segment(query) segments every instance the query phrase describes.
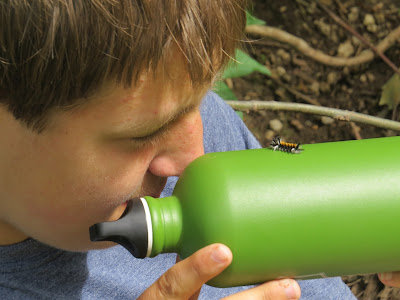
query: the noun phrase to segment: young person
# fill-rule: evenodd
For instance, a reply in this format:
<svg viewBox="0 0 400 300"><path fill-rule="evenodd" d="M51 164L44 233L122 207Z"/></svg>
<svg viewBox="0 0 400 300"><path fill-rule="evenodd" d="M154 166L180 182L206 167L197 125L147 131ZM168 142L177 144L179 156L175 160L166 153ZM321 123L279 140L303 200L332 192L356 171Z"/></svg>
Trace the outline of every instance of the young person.
<svg viewBox="0 0 400 300"><path fill-rule="evenodd" d="M0 58L0 278L0 296L7 299L180 299L196 298L203 284L226 268L232 260L232 254L226 246L218 244L208 246L186 259L175 264L176 255L167 254L144 260L134 259L124 248L108 243L90 243L88 227L97 222L117 220L121 215L129 198L140 195L165 196L171 194L176 179L189 162L206 152L255 148L260 146L234 112L209 90L237 46L244 29L246 1L220 0L145 1L125 0L51 0L17 1L1 1ZM298 299L300 295L299 285L292 279L283 279L252 287L221 289L203 286L200 299L218 299L230 295L227 299ZM303 299L354 299L350 291L339 278L301 281Z"/></svg>

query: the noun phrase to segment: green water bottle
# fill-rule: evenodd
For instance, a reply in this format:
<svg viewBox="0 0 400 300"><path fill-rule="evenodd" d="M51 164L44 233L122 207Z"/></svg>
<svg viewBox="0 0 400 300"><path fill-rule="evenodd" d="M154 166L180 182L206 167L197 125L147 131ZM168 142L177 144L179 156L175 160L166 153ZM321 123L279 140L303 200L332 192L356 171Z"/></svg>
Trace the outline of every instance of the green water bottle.
<svg viewBox="0 0 400 300"><path fill-rule="evenodd" d="M147 196L131 200L125 212L118 221L95 224L89 229L92 241L110 240L121 244L137 257L153 257L161 253L176 252L184 259L199 249L212 243L222 243L228 246L233 254L232 265L207 284L220 287L254 284L282 277L304 279L400 270L400 136L365 140L302 145L303 151L297 154L265 149L248 150L206 154L189 164L179 179L172 196L158 199Z"/></svg>

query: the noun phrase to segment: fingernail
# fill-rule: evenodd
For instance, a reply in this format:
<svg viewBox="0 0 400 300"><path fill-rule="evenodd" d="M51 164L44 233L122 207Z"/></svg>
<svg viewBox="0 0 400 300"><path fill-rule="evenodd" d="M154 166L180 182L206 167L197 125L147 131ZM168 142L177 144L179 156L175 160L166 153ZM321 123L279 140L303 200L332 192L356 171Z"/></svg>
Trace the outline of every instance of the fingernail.
<svg viewBox="0 0 400 300"><path fill-rule="evenodd" d="M218 263L222 263L226 262L229 258L231 254L230 255L230 251L227 247L218 245L220 246L218 246L214 247L211 256L211 258Z"/></svg>
<svg viewBox="0 0 400 300"><path fill-rule="evenodd" d="M300 292L301 294L299 287L295 281L290 279L284 279L280 281L280 285L285 288L285 293L287 297L288 300L296 300L300 298Z"/></svg>
<svg viewBox="0 0 400 300"><path fill-rule="evenodd" d="M385 281L389 281L392 280L393 276L393 273L391 272L382 272L384 273L380 273L378 274L379 278Z"/></svg>

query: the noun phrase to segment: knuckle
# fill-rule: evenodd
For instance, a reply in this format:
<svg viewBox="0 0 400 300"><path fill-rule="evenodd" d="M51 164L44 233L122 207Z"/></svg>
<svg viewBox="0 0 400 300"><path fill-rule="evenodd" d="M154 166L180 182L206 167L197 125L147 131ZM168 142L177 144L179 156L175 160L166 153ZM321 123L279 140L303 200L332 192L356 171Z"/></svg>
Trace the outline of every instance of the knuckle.
<svg viewBox="0 0 400 300"><path fill-rule="evenodd" d="M178 280L174 274L173 272L167 272L162 275L156 282L157 290L159 293L161 297L169 297L178 295L179 291L179 287L177 285Z"/></svg>
<svg viewBox="0 0 400 300"><path fill-rule="evenodd" d="M278 282L274 281L273 281L263 287L266 287L262 289L262 299L267 300L286 300L287 298L283 291L284 290L280 287Z"/></svg>
<svg viewBox="0 0 400 300"><path fill-rule="evenodd" d="M273 300L274 297L276 299L274 300L278 300L276 298L276 295L271 295L271 292L267 289L263 289L262 292L262 296L261 294L262 299L267 300Z"/></svg>
<svg viewBox="0 0 400 300"><path fill-rule="evenodd" d="M203 258L202 260L201 258L197 260L192 262L191 269L191 270L195 277L201 279L206 276L208 275L205 269L206 263L207 263Z"/></svg>

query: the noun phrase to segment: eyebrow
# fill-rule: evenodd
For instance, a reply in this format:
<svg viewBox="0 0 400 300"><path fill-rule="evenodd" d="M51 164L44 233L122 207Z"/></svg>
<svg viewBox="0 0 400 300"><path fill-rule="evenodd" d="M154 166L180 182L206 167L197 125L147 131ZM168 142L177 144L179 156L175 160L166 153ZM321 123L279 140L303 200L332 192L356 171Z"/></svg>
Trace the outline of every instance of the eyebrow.
<svg viewBox="0 0 400 300"><path fill-rule="evenodd" d="M131 137L131 140L137 142L141 143L146 142L152 142L156 141L164 136L164 133L167 133L170 127L182 117L197 109L198 106L194 105L192 105L183 109L176 114L154 131L145 134L141 136L139 136Z"/></svg>
<svg viewBox="0 0 400 300"><path fill-rule="evenodd" d="M168 128L174 123L178 120L183 116L188 114L196 109L197 109L198 106L196 105L191 105L182 109L175 114L168 118L166 122L165 122L157 129L151 133L144 135L144 137L146 137L152 135L156 135L160 132L163 131ZM137 137L140 138L140 137L141 136Z"/></svg>
<svg viewBox="0 0 400 300"><path fill-rule="evenodd" d="M131 135L131 139L141 139L151 138L151 136L155 136L159 134L167 129L175 122L183 116L186 115L195 110L199 108L199 104L192 104L174 113L169 116L164 117L157 123L153 123L151 119L147 119L139 124L127 124L121 127L116 131L114 133L122 136L126 136ZM149 127L151 129L147 132L145 131L142 133L137 132Z"/></svg>

